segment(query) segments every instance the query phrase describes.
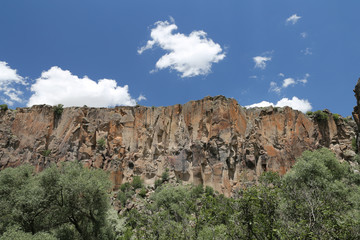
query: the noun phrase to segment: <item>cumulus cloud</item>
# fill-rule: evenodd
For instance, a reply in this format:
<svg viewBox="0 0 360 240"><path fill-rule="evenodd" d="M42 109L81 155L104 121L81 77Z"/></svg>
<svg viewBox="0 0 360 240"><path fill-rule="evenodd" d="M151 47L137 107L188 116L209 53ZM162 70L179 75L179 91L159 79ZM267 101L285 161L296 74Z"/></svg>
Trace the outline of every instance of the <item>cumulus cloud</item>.
<svg viewBox="0 0 360 240"><path fill-rule="evenodd" d="M294 24L292 25L296 24L301 17L301 16L296 15L298 14L293 14L293 15L286 19L286 23L289 24Z"/></svg>
<svg viewBox="0 0 360 240"><path fill-rule="evenodd" d="M262 102L246 106L245 105L246 108L263 107L267 107L271 106L276 107L283 107L288 106L296 110L298 110L305 113L306 112L311 110L313 108L312 107L309 101L305 99L300 99L295 96L291 99L285 98L283 98L280 100L275 104L271 103L272 102L262 101Z"/></svg>
<svg viewBox="0 0 360 240"><path fill-rule="evenodd" d="M312 107L309 101L305 99L300 99L294 96L292 99L284 98L277 102L276 107L283 107L288 106L296 110L298 110L302 112L306 112L311 110L312 108Z"/></svg>
<svg viewBox="0 0 360 240"><path fill-rule="evenodd" d="M0 62L0 90L3 94L2 98L0 99L9 105L13 105L15 101L16 102L22 102L22 99L20 97L23 93L22 91L17 88L17 87L27 85L23 77L17 74L17 70L10 67L7 62L1 61Z"/></svg>
<svg viewBox="0 0 360 240"><path fill-rule="evenodd" d="M264 101L261 102L245 106L247 108L263 107L275 106L274 105L274 104L270 102Z"/></svg>
<svg viewBox="0 0 360 240"><path fill-rule="evenodd" d="M257 57L253 57L253 62L254 60L255 64L254 68L259 68L263 70L266 68L266 63L267 61L271 61L272 58L271 57L261 56L255 56Z"/></svg>
<svg viewBox="0 0 360 240"><path fill-rule="evenodd" d="M107 79L102 79L97 82L85 76L82 79L67 70L63 70L59 67L55 66L44 72L41 75L31 87L31 91L35 93L30 98L27 105L30 106L37 104L50 104L48 105L62 104L65 106L81 106L85 105L93 107L106 107L120 105L126 105L133 106L136 104L136 100L131 97L128 91L128 86L117 86L117 82L115 80Z"/></svg>
<svg viewBox="0 0 360 240"><path fill-rule="evenodd" d="M147 41L147 44L139 49L137 53L141 54L145 51L154 47L157 46L168 52L160 58L156 63L156 67L155 71L167 68L175 70L181 73L181 77L192 77L200 75L205 75L211 72L212 63L216 63L224 59L226 55L219 44L215 43L212 39L207 38L207 34L203 31L194 31L187 35L180 33L174 33L178 28L173 19L172 18L172 23L165 21L159 21L155 23L155 27L151 31L151 40Z"/></svg>

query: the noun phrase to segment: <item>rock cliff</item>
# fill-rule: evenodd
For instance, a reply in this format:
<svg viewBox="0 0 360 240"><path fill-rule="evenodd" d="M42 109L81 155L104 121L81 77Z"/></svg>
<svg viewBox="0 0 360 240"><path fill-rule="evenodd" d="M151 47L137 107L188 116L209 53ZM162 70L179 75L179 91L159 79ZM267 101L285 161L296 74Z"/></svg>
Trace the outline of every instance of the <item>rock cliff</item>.
<svg viewBox="0 0 360 240"><path fill-rule="evenodd" d="M234 190L255 182L260 174L265 171L276 171L283 174L293 165L296 157L300 156L303 151L324 147L332 148L341 159L351 158L354 154L351 146L357 127L354 121L348 118L334 118L330 112L325 111L327 119L318 119L315 115L309 116L288 107L282 108L264 108L246 109L240 106L236 100L217 96L168 107L126 107L104 108L72 107L64 109L61 115L55 115L52 106L41 105L0 112L0 169L25 163L31 163L40 171L51 163L59 163L63 161L80 161L86 166L105 169L110 172L112 180L117 188L123 181L128 181L135 175L141 175L146 184L153 184L166 169L170 169L170 176L186 182L211 186L216 190L230 196Z"/></svg>
<svg viewBox="0 0 360 240"><path fill-rule="evenodd" d="M356 106L355 106L352 114L355 121L357 125L358 129L360 129L360 77L355 87L354 91L357 102ZM357 131L356 137L356 141L357 149L360 149L360 141L359 132Z"/></svg>

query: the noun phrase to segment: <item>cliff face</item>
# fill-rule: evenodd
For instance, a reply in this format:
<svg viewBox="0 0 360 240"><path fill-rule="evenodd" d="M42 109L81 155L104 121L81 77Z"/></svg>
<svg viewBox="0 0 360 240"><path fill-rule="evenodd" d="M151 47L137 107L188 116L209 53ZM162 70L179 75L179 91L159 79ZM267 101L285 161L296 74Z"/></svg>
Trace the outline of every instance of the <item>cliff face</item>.
<svg viewBox="0 0 360 240"><path fill-rule="evenodd" d="M355 106L352 114L355 121L357 125L358 129L360 129L360 77L355 87L354 91L357 102L356 106ZM359 132L357 132L356 136L356 140L357 148L360 149L360 141Z"/></svg>
<svg viewBox="0 0 360 240"><path fill-rule="evenodd" d="M79 107L65 108L61 116L56 117L51 106L34 106L30 108L19 108L15 111L0 112L0 169L25 163L30 163L36 166L39 171L50 164L78 160L87 166L102 168L110 172L112 181L118 186L124 181L130 180L134 175L141 175L146 184L153 184L168 167L171 176L186 182L211 186L216 190L230 196L233 190L254 182L262 172L271 170L284 174L294 163L295 159L305 150L315 149L324 146L333 149L340 158L349 158L354 154L351 149L351 141L355 136L356 123L339 118L336 122L329 112L327 120L316 120L288 107L282 108L244 109L233 99L217 96L189 102L185 104L166 107L117 107L112 109ZM100 139L104 140L102 145Z"/></svg>

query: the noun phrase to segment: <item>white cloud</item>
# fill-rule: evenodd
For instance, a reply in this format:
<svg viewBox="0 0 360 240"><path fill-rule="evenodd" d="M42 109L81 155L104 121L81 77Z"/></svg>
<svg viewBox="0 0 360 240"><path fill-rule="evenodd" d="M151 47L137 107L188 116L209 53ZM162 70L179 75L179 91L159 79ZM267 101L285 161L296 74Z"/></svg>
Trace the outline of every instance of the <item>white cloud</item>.
<svg viewBox="0 0 360 240"><path fill-rule="evenodd" d="M277 104L270 103L272 102L262 101L262 102L246 106L245 105L246 108L263 107L273 106L276 107L283 107L288 106L296 110L298 110L305 113L306 112L311 110L313 108L312 107L309 101L305 99L300 99L295 96L291 99L285 98L283 98L276 103Z"/></svg>
<svg viewBox="0 0 360 240"><path fill-rule="evenodd" d="M254 68L259 68L263 70L266 68L266 63L267 61L271 61L272 58L271 57L259 56L255 56L257 57L253 57L253 62L254 60L255 64Z"/></svg>
<svg viewBox="0 0 360 240"><path fill-rule="evenodd" d="M41 77L37 79L35 83L31 86L31 91L35 93L31 96L27 105L30 106L37 104L50 104L48 105L62 104L65 106L81 106L85 105L93 107L105 107L119 105L127 105L134 106L136 103L135 99L132 99L128 91L128 86L117 86L117 82L115 80L107 79L102 79L97 82L92 80L86 76L80 78L67 70L63 70L60 68L55 66L46 71L41 73Z"/></svg>
<svg viewBox="0 0 360 240"><path fill-rule="evenodd" d="M288 106L296 110L298 110L302 112L306 112L311 110L312 108L312 107L309 101L305 99L300 99L295 96L292 99L284 98L277 102L276 107L283 107Z"/></svg>
<svg viewBox="0 0 360 240"><path fill-rule="evenodd" d="M10 67L7 62L1 61L0 62L0 90L4 95L0 99L9 105L13 105L15 101L16 102L22 102L22 99L19 97L24 93L18 89L14 86L19 85L17 86L22 85L22 86L27 85L23 77L17 74L17 70Z"/></svg>
<svg viewBox="0 0 360 240"><path fill-rule="evenodd" d="M138 98L136 99L139 103L139 101L147 100L147 99L144 95L140 94Z"/></svg>
<svg viewBox="0 0 360 240"><path fill-rule="evenodd" d="M286 23L290 23L293 24L293 25L297 23L297 21L302 17L297 15L298 14L293 14L293 15L286 19Z"/></svg>
<svg viewBox="0 0 360 240"><path fill-rule="evenodd" d="M283 80L282 88L283 86L283 88L287 88L288 86L296 84L295 80L292 78L287 78Z"/></svg>
<svg viewBox="0 0 360 240"><path fill-rule="evenodd" d="M306 73L304 78L297 81L304 84L306 84L308 81L309 76L310 78L310 74Z"/></svg>
<svg viewBox="0 0 360 240"><path fill-rule="evenodd" d="M244 106L247 108L263 107L275 106L274 105L274 104L270 102L265 101L261 101L263 102L257 103L250 105Z"/></svg>
<svg viewBox="0 0 360 240"><path fill-rule="evenodd" d="M220 45L216 43L211 39L207 38L207 34L203 31L194 31L187 35L180 33L172 33L178 28L173 21L172 17L171 24L167 21L159 21L155 23L155 27L151 31L151 40L148 41L147 44L139 49L137 53L141 54L145 51L152 48L157 45L168 52L159 59L156 64L156 70L167 68L173 69L181 73L181 77L192 77L200 75L205 75L211 72L212 63L217 63L225 58L225 54Z"/></svg>
<svg viewBox="0 0 360 240"><path fill-rule="evenodd" d="M305 50L301 50L301 54L302 53L305 55L312 55L313 54L311 50L311 48L306 48Z"/></svg>
<svg viewBox="0 0 360 240"><path fill-rule="evenodd" d="M259 78L255 75L253 75L248 77L251 79L255 79Z"/></svg>
<svg viewBox="0 0 360 240"><path fill-rule="evenodd" d="M269 91L276 92L274 93L280 94L281 90L281 87L278 86L277 83L272 81L271 83L270 81L270 87Z"/></svg>
<svg viewBox="0 0 360 240"><path fill-rule="evenodd" d="M301 34L300 32L300 36L303 38L307 38L308 34L306 32L302 32Z"/></svg>
<svg viewBox="0 0 360 240"><path fill-rule="evenodd" d="M292 85L295 85L300 83L305 84L308 82L308 78L310 77L310 74L306 73L304 77L305 78L295 80L294 78L287 78L282 81L282 85L280 86L275 82L270 82L270 86L269 90L270 92L274 92L278 94L280 94L282 90L283 89L288 87ZM284 77L285 75L281 73L279 75L280 77Z"/></svg>

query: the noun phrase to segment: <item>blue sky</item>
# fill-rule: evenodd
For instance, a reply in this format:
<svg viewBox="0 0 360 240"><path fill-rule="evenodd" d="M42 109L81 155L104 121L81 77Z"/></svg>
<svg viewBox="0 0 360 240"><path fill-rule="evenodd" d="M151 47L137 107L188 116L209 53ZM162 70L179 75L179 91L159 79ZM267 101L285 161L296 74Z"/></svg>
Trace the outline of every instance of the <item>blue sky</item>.
<svg viewBox="0 0 360 240"><path fill-rule="evenodd" d="M131 105L137 103L147 106L165 106L200 99L206 96L223 95L234 98L244 107L264 101L278 106L289 105L302 111L328 108L333 112L346 116L351 114L355 99L352 91L360 74L360 13L360 1L310 0L230 0L224 1L210 0L174 1L164 0L122 1L114 0L98 1L0 0L0 102L8 103L11 108L27 106L40 103L53 104L100 106Z"/></svg>

